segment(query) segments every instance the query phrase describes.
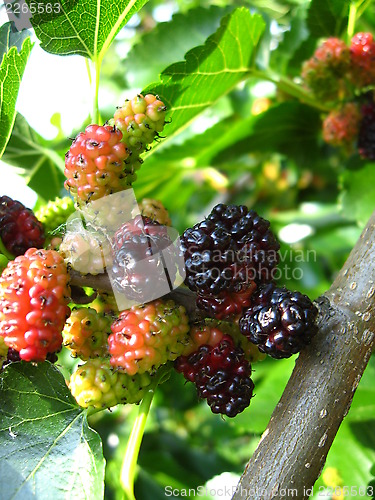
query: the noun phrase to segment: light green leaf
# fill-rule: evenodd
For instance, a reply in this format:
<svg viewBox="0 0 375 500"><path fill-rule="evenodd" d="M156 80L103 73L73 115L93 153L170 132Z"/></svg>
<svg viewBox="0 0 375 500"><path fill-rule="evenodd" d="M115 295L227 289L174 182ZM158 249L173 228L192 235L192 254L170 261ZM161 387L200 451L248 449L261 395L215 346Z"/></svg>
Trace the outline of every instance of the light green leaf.
<svg viewBox="0 0 375 500"><path fill-rule="evenodd" d="M236 416L235 423L239 431L242 427L246 432L263 433L268 423L273 411L281 396L289 379L295 364L296 357L275 361L269 358L253 365L254 369L252 376L255 386L254 398L251 401L249 409L242 413Z"/></svg>
<svg viewBox="0 0 375 500"><path fill-rule="evenodd" d="M343 212L348 219L355 220L361 225L365 225L375 208L375 163L368 163L362 168L356 171L346 170L342 176L342 194L340 199Z"/></svg>
<svg viewBox="0 0 375 500"><path fill-rule="evenodd" d="M349 412L346 420L353 422L362 422L374 419L375 411L375 387L374 383L375 377L375 357L372 356L360 382L360 383L356 392Z"/></svg>
<svg viewBox="0 0 375 500"><path fill-rule="evenodd" d="M48 362L36 365L22 362L9 365L2 374L0 380L0 478L0 496L2 500L28 500L34 498L45 500L53 498L98 500L104 497L104 462L100 437L87 424L86 413L79 408L69 391L60 372Z"/></svg>
<svg viewBox="0 0 375 500"><path fill-rule="evenodd" d="M54 8L55 12L48 14L36 14L31 18L31 22L40 41L42 48L48 52L61 55L78 54L91 59L101 61L105 53L120 30L135 13L139 11L148 0L119 0L115 2L111 0L60 0L60 8Z"/></svg>
<svg viewBox="0 0 375 500"><path fill-rule="evenodd" d="M8 52L12 47L16 47L19 53L22 49L22 46L24 41L31 35L30 31L26 30L22 30L21 32L13 32L11 22L3 24L0 29L0 61L2 61L4 54Z"/></svg>
<svg viewBox="0 0 375 500"><path fill-rule="evenodd" d="M211 36L207 40L204 46L197 47L188 52L185 57L185 61L174 64L162 72L160 82L148 87L143 91L158 94L165 101L172 115L172 123L165 127L165 134L169 138L181 131L200 113L233 88L250 73L253 66L255 51L265 27L264 22L259 14L251 15L246 8L239 8L223 19L220 28Z"/></svg>
<svg viewBox="0 0 375 500"><path fill-rule="evenodd" d="M0 29L0 54L2 58L0 69L0 159L3 154L10 137L14 123L16 114L15 107L19 89L28 58L31 51L32 45L29 37L25 38L25 34L17 34L15 35L11 33L11 23L6 23Z"/></svg>
<svg viewBox="0 0 375 500"><path fill-rule="evenodd" d="M49 144L42 138L31 128L22 115L18 114L15 123L12 135L4 154L3 161L18 168L16 172L25 178L28 185L37 192L37 194L47 200L51 199L62 194L64 178L63 172L64 168L64 155L70 146L66 143L55 145Z"/></svg>
<svg viewBox="0 0 375 500"><path fill-rule="evenodd" d="M132 87L142 87L157 79L164 68L173 63L183 58L186 52L196 46L203 44L208 37L219 28L221 18L233 9L233 6L224 7L212 6L208 8L199 7L191 10L184 14L180 13L175 14L170 22L160 23L151 31L144 34L139 43L135 45L129 53L124 63L126 70L126 79ZM156 51L150 49L150 47L157 47Z"/></svg>
<svg viewBox="0 0 375 500"><path fill-rule="evenodd" d="M370 480L374 478L370 472L375 460L375 441L373 429L375 421L373 418L372 420L360 422L348 422L344 421L339 430L333 443L326 462L327 467L331 467L336 468L342 480L342 485L348 486L350 491L350 487L357 487L357 492L359 486L365 487ZM345 498L352 498L349 493Z"/></svg>

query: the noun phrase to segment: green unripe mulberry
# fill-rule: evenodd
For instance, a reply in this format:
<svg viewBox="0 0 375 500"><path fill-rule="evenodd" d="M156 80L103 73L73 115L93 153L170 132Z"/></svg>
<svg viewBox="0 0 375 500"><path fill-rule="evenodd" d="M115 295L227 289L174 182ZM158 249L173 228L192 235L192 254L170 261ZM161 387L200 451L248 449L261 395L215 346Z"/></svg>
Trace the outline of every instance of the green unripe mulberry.
<svg viewBox="0 0 375 500"><path fill-rule="evenodd" d="M46 233L50 232L50 233L57 229L61 225L65 223L67 219L75 210L74 204L73 200L69 197L62 198L57 198L53 201L49 201L46 205L40 208L35 214L38 220L43 224Z"/></svg>
<svg viewBox="0 0 375 500"><path fill-rule="evenodd" d="M95 358L88 361L79 367L71 376L69 386L72 394L79 405L86 408L91 406L98 409L103 409L112 407L118 404L135 404L140 402L153 381L152 375L146 373L141 375L137 374L132 376L113 370L109 363L108 359Z"/></svg>

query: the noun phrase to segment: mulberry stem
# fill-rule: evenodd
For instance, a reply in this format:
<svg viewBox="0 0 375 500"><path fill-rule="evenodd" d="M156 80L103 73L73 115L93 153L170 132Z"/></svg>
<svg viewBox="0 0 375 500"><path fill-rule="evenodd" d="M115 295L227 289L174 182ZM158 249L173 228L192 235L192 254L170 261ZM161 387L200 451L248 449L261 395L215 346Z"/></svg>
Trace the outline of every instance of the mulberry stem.
<svg viewBox="0 0 375 500"><path fill-rule="evenodd" d="M134 483L137 461L147 419L153 398L158 385L170 371L171 367L167 366L159 370L154 383L147 392L142 401L128 441L126 450L121 469L120 480L122 486L125 493L126 500L135 500L134 491Z"/></svg>

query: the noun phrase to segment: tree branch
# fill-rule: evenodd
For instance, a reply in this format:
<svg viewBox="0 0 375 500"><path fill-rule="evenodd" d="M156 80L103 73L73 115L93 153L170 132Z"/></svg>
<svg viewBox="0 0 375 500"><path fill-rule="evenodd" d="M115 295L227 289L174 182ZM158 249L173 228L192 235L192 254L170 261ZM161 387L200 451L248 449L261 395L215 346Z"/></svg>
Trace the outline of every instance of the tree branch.
<svg viewBox="0 0 375 500"><path fill-rule="evenodd" d="M320 310L318 322L319 331L310 346L301 352L292 375L255 452L248 463L232 500L256 500L286 499L292 496L289 490L294 489L294 498L303 499L308 497L307 490L311 488L322 471L328 452L343 419L348 412L356 389L375 345L375 217L374 213L344 266L329 290L316 302Z"/></svg>

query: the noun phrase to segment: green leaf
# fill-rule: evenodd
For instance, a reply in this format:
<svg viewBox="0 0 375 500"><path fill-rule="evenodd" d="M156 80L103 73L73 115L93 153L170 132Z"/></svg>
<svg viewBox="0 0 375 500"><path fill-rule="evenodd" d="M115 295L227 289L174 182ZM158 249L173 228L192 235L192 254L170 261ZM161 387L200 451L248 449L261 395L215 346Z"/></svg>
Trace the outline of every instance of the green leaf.
<svg viewBox="0 0 375 500"><path fill-rule="evenodd" d="M290 6L286 1L281 2L276 0L250 0L246 2L250 7L254 8L254 7L260 11L265 12L269 16L274 19L278 19L282 18L288 14L290 10Z"/></svg>
<svg viewBox="0 0 375 500"><path fill-rule="evenodd" d="M350 410L346 419L351 422L364 422L373 419L375 414L375 387L374 383L375 377L375 357L372 356L360 382L354 397Z"/></svg>
<svg viewBox="0 0 375 500"><path fill-rule="evenodd" d="M220 154L223 161L230 159L238 158L242 154L247 154L259 151L276 151L285 154L294 159L302 165L306 166L315 161L319 157L318 140L318 133L321 127L320 116L318 111L306 105L293 101L288 101L275 106L271 108L250 123L246 137Z"/></svg>
<svg viewBox="0 0 375 500"><path fill-rule="evenodd" d="M13 32L11 23L5 23L0 29L0 60L2 61L4 55L13 47L17 48L18 52L21 52L23 43L26 39L30 37L31 33L27 30L23 30L20 32Z"/></svg>
<svg viewBox="0 0 375 500"><path fill-rule="evenodd" d="M208 203L217 193L218 183L224 182L224 188L228 182L223 174L215 169L214 157L220 156L220 152L239 140L242 136L247 134L249 123L253 118L241 119L233 115L219 122L203 133L196 135L179 145L175 144L169 147L161 149L147 159L138 173L138 179L134 186L135 191L138 198L147 197L152 197L160 199L168 209L172 217L174 226L179 230L184 230L192 221L191 217L195 217L195 196L208 196ZM197 178L203 179L204 183L197 191L196 186ZM234 164L230 164L230 173L235 171ZM199 209L202 214L203 208L202 203L199 203ZM179 196L175 196L176 191L180 192ZM184 189L179 189L182 184Z"/></svg>
<svg viewBox="0 0 375 500"><path fill-rule="evenodd" d="M162 72L160 82L148 87L143 91L158 94L167 103L172 115L172 123L165 127L165 134L169 138L181 131L200 113L233 88L251 72L255 51L264 30L264 22L258 14L252 15L246 8L239 8L223 19L220 28L211 36L207 40L204 46L197 47L188 52L185 57L185 61L174 64Z"/></svg>
<svg viewBox="0 0 375 500"><path fill-rule="evenodd" d="M64 168L64 155L70 146L66 143L55 145L49 144L32 129L22 115L18 114L15 123L12 135L4 154L3 161L11 165L18 167L17 172L25 178L28 185L40 196L47 200L51 199L62 194L64 178L63 172Z"/></svg>
<svg viewBox="0 0 375 500"><path fill-rule="evenodd" d="M342 484L349 487L357 487L357 492L359 486L365 487L373 477L370 471L375 460L375 439L373 430L375 422L374 419L363 422L350 422L344 421L339 430L333 443L326 462L327 467L331 467L336 468L342 480ZM350 495L345 498L352 498Z"/></svg>
<svg viewBox="0 0 375 500"><path fill-rule="evenodd" d="M100 61L120 30L135 13L139 11L148 0L118 0L114 2L110 0L60 0L61 8L50 14L36 14L31 18L31 22L40 41L43 49L50 53L64 55L78 54L91 59ZM32 5L31 0L27 2Z"/></svg>
<svg viewBox="0 0 375 500"><path fill-rule="evenodd" d="M307 19L307 24L311 34L317 37L321 37L340 36L347 24L350 1L348 0L312 0L310 6Z"/></svg>
<svg viewBox="0 0 375 500"><path fill-rule="evenodd" d="M281 396L289 379L295 364L295 358L291 358L278 361L267 359L254 365L254 372L252 376L256 389L254 398L251 401L250 407L240 414L236 416L235 422L238 429L242 428L246 429L246 432L262 433L266 428L273 411Z"/></svg>
<svg viewBox="0 0 375 500"><path fill-rule="evenodd" d="M345 216L350 220L355 220L361 225L365 225L375 208L375 163L368 163L361 169L356 171L346 170L342 176L342 194L340 198L342 209Z"/></svg>
<svg viewBox="0 0 375 500"><path fill-rule="evenodd" d="M32 45L29 37L25 38L23 34L16 34L11 33L11 23L6 23L0 29L0 52L2 59L0 70L0 84L1 88L0 101L0 159L3 154L10 137L14 123L16 114L15 107L19 89L28 58L31 51Z"/></svg>
<svg viewBox="0 0 375 500"><path fill-rule="evenodd" d="M183 58L186 52L196 46L203 44L208 36L215 32L219 26L221 18L233 9L233 7L224 7L212 6L208 8L199 7L191 10L184 14L180 13L175 14L170 22L160 23L151 31L144 34L139 43L134 46L126 57L124 64L126 68L126 79L132 87L143 87L156 80L165 67ZM150 47L157 47L156 51L150 49Z"/></svg>
<svg viewBox="0 0 375 500"><path fill-rule="evenodd" d="M104 462L100 437L87 424L86 413L79 408L70 393L60 372L48 362L36 365L22 362L9 365L2 374L0 381L0 414L1 418L0 431L0 497L4 500L27 500L35 497L40 500L54 498L78 498L94 500L103 498L104 488Z"/></svg>

